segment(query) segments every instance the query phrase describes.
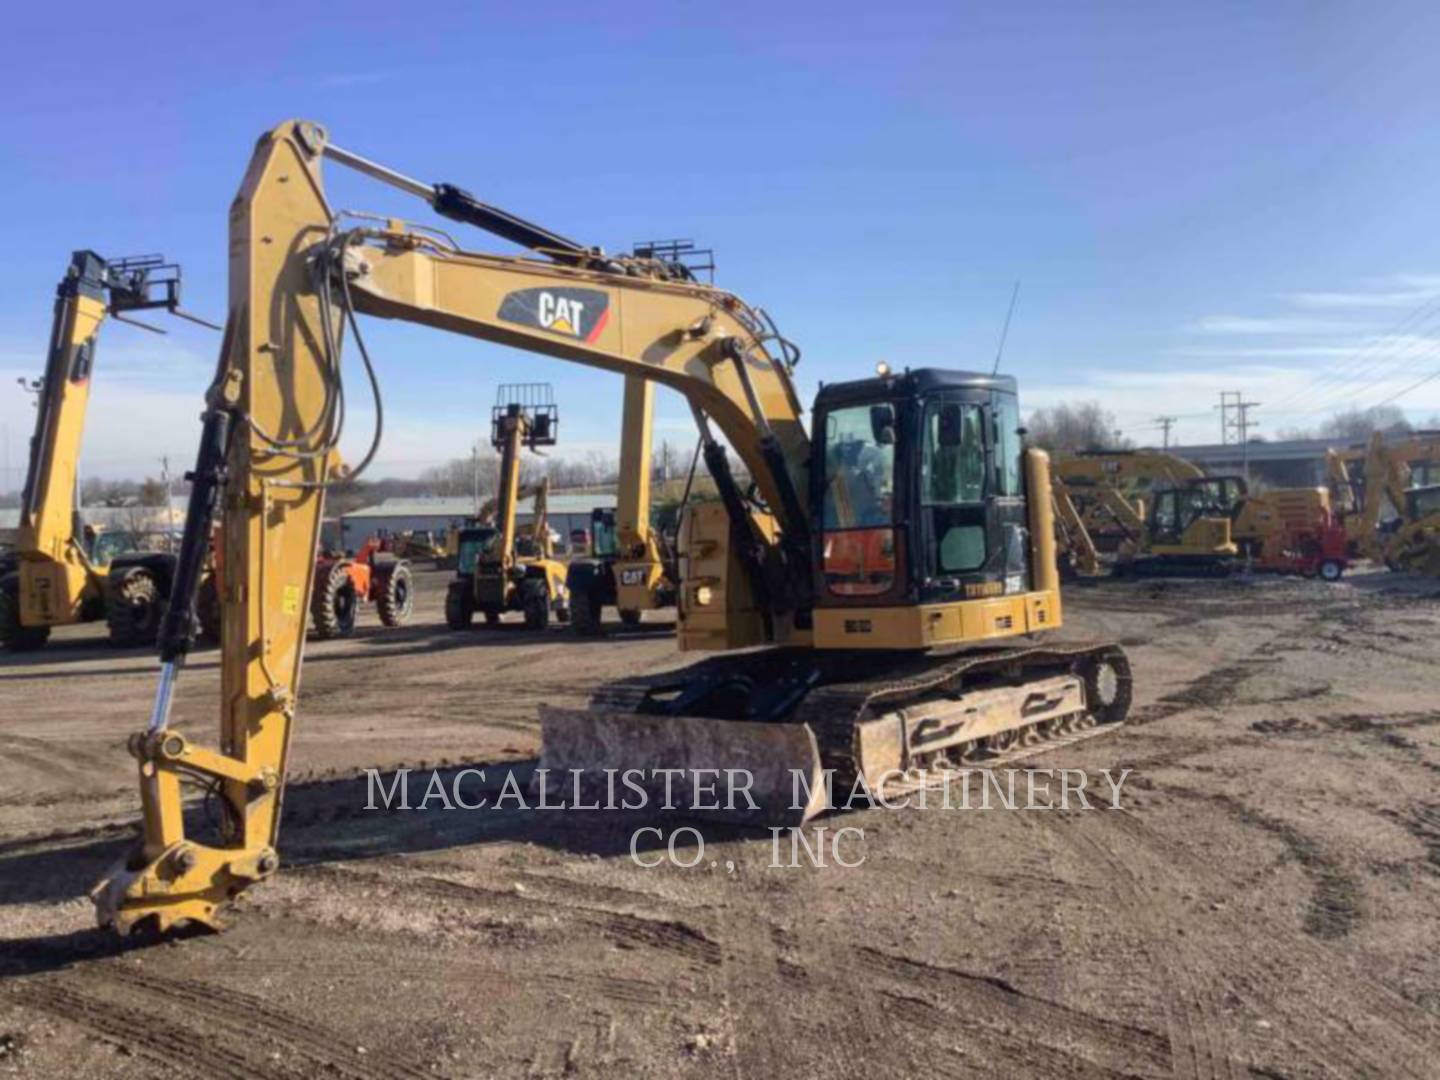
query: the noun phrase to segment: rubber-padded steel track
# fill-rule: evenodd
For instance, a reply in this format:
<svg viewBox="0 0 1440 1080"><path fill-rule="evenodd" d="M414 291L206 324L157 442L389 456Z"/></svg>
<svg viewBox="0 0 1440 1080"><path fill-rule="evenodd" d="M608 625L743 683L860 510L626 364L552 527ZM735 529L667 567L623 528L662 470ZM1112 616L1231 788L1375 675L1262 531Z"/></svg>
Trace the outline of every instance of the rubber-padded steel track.
<svg viewBox="0 0 1440 1080"><path fill-rule="evenodd" d="M1072 674L1085 679L1090 718L1103 727L1123 722L1131 702L1131 673L1127 658L1119 645L1068 643L925 653L830 653L808 650L767 650L713 657L671 673L616 681L599 689L592 704L610 709L637 710L655 691L690 686L700 681L735 684L737 701L750 689L756 698L785 698L784 688L814 681L786 716L755 716L754 719L808 724L816 737L824 767L834 769L837 781L852 778L855 771L855 731L858 724L937 696L957 698L972 690L992 686L1019 685L1057 674ZM1107 702L1097 701L1096 673L1107 665L1114 674L1113 697ZM732 713L715 719L745 719Z"/></svg>

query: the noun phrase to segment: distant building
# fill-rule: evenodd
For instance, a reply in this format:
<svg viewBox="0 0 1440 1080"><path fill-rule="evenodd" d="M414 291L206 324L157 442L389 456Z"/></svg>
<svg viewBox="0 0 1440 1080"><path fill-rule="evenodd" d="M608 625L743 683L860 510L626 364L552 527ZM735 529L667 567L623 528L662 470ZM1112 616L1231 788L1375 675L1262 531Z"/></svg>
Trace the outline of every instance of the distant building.
<svg viewBox="0 0 1440 1080"><path fill-rule="evenodd" d="M1265 487L1308 487L1325 486L1327 479L1325 458L1326 450L1337 446L1333 441L1322 439L1293 440L1222 444L1171 447L1169 452L1204 469L1207 474L1215 476L1242 476L1248 459L1250 482Z"/></svg>
<svg viewBox="0 0 1440 1080"><path fill-rule="evenodd" d="M1218 476L1242 476L1247 458L1251 482L1261 487L1303 487L1326 486L1328 479L1325 456L1327 449L1364 448L1365 443L1357 444L1325 439L1302 439L1273 441L1253 441L1243 446L1238 443L1170 447L1170 452L1205 469L1208 474ZM1386 435L1387 443L1419 438L1440 437L1440 433L1419 431ZM1433 476L1422 467L1417 466L1414 483L1435 483Z"/></svg>
<svg viewBox="0 0 1440 1080"><path fill-rule="evenodd" d="M172 498L170 507L149 507L136 505L119 507L95 506L81 507L80 514L82 524L99 527L111 531L166 532L183 530L187 501L185 497L177 496ZM0 508L0 543L12 543L19 527L20 511L18 507Z"/></svg>
<svg viewBox="0 0 1440 1080"><path fill-rule="evenodd" d="M471 497L431 497L427 498L391 498L373 506L361 508L340 517L338 523L339 547L352 551L358 550L368 537L384 530L392 534L408 531L428 531L437 534L454 526L463 525L467 517L473 514L476 505ZM596 508L614 509L617 500L613 493L552 493L548 497L548 520L551 529L560 536L561 550L567 550L572 530L589 529L592 510ZM517 523L523 528L532 524L534 513L533 499L525 499L517 509Z"/></svg>

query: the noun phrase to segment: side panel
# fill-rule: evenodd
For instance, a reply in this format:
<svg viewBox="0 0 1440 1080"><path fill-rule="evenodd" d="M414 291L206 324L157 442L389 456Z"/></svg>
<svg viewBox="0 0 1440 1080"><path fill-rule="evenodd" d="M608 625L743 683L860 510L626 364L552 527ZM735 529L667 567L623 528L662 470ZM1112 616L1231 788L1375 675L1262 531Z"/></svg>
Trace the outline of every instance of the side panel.
<svg viewBox="0 0 1440 1080"><path fill-rule="evenodd" d="M814 612L814 644L821 649L921 649L986 641L1000 641L1025 634L1058 629L1062 623L1059 591L1042 591L981 600L903 607L871 608L820 608Z"/></svg>

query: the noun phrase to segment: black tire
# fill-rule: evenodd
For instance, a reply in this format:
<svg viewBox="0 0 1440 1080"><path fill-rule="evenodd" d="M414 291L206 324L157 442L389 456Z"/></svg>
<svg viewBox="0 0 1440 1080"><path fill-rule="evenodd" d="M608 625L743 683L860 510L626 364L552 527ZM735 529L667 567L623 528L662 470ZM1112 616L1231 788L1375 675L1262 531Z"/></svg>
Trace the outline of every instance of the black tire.
<svg viewBox="0 0 1440 1080"><path fill-rule="evenodd" d="M1326 582L1337 582L1343 577L1345 566L1340 560L1326 559L1319 566L1319 576Z"/></svg>
<svg viewBox="0 0 1440 1080"><path fill-rule="evenodd" d="M15 652L32 651L44 647L50 635L50 626L26 627L21 621L19 590L19 572L14 572L0 578L0 645Z"/></svg>
<svg viewBox="0 0 1440 1080"><path fill-rule="evenodd" d="M219 645L221 638L221 604L217 581L213 573L209 573L202 581L197 595L196 610L201 640L209 644Z"/></svg>
<svg viewBox="0 0 1440 1080"><path fill-rule="evenodd" d="M447 589L445 605L445 615L447 627L455 632L467 629L471 626L474 614L473 596L469 580L451 581Z"/></svg>
<svg viewBox="0 0 1440 1080"><path fill-rule="evenodd" d="M130 648L150 645L155 642L165 607L165 601L155 577L148 571L138 568L121 572L107 580L107 594L106 617L111 645L121 648Z"/></svg>
<svg viewBox="0 0 1440 1080"><path fill-rule="evenodd" d="M634 627L640 625L644 614L639 609L618 609L619 616L622 624L628 627Z"/></svg>
<svg viewBox="0 0 1440 1080"><path fill-rule="evenodd" d="M402 561L387 570L379 583L377 606L379 617L384 626L392 628L401 626L408 621L413 610L413 582L409 564Z"/></svg>
<svg viewBox="0 0 1440 1080"><path fill-rule="evenodd" d="M576 588L572 586L570 611L571 625L576 633L581 636L592 637L600 636L602 632L602 622L603 604L594 587Z"/></svg>
<svg viewBox="0 0 1440 1080"><path fill-rule="evenodd" d="M550 612L550 602L548 586L542 579L526 579L521 585L521 598L525 627L533 631L541 631L548 627Z"/></svg>
<svg viewBox="0 0 1440 1080"><path fill-rule="evenodd" d="M316 637L322 640L351 636L354 632L359 599L349 572L349 562L341 560L331 564L328 573L323 580L317 580L311 600L311 621Z"/></svg>

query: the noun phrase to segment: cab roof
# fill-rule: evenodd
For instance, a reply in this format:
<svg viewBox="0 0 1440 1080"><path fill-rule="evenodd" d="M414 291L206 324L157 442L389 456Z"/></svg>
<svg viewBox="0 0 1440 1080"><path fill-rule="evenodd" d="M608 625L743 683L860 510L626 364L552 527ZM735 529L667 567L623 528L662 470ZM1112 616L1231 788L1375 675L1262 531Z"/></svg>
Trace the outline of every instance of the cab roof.
<svg viewBox="0 0 1440 1080"><path fill-rule="evenodd" d="M932 368L919 368L896 372L889 375L822 385L815 402L816 409L821 409L849 402L909 397L945 390L976 390L1016 394L1017 382L1011 375L991 375L967 371Z"/></svg>

